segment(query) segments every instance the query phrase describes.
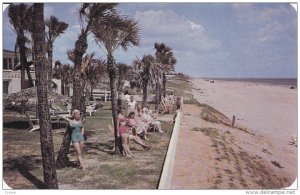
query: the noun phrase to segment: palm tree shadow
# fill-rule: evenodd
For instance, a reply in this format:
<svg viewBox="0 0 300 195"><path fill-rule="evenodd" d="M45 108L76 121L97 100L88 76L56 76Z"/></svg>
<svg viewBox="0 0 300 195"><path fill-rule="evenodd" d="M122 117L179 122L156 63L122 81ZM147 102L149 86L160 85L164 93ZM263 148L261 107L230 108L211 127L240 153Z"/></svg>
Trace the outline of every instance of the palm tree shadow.
<svg viewBox="0 0 300 195"><path fill-rule="evenodd" d="M39 189L46 189L48 188L46 184L42 181L40 180L32 174L29 172L28 167L25 166L27 165L21 164L16 164L16 167L20 174L24 177Z"/></svg>
<svg viewBox="0 0 300 195"><path fill-rule="evenodd" d="M42 163L42 162L38 155L33 155L29 156L24 156L20 158L12 159L8 159L3 161L3 170L7 169L12 170L16 170L25 178L35 186L39 189L46 189L48 188L46 184L31 173L30 170L36 169L40 169L41 168L35 165L37 165Z"/></svg>
<svg viewBox="0 0 300 195"><path fill-rule="evenodd" d="M114 154L114 151L112 150L113 148L113 144L109 143L98 143L92 142L94 143L88 142L90 143L85 143L85 148L86 146L87 150L98 150L105 153L112 155ZM90 153L89 151L88 153Z"/></svg>

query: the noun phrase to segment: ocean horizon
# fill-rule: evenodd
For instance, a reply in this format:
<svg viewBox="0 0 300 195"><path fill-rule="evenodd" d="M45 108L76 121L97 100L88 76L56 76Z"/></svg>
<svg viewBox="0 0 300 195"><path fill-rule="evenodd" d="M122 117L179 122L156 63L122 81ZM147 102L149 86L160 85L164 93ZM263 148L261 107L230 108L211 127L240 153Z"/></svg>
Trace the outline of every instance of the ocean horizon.
<svg viewBox="0 0 300 195"><path fill-rule="evenodd" d="M228 81L245 82L258 83L274 85L294 86L297 86L297 78L210 78L206 77L208 78L200 78L203 79L213 80Z"/></svg>

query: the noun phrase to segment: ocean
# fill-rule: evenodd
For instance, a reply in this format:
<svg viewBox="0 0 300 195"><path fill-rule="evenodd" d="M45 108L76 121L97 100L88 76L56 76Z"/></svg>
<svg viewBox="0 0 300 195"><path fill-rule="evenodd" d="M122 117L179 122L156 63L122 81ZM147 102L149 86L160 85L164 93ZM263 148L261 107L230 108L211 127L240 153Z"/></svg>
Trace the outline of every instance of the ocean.
<svg viewBox="0 0 300 195"><path fill-rule="evenodd" d="M292 79L290 78L205 78L211 80L216 80L233 81L250 82L255 83L259 83L275 85L293 86L297 86L297 78Z"/></svg>

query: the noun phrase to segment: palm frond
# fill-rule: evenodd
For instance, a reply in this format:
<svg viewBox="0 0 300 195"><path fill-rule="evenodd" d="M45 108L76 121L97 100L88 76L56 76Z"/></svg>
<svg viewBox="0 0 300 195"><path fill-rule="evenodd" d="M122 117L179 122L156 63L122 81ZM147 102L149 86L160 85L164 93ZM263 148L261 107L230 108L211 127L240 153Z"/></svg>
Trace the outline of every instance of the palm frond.
<svg viewBox="0 0 300 195"><path fill-rule="evenodd" d="M128 17L122 16L112 12L111 12L98 19L93 23L92 31L95 37L97 43L103 44L106 49L108 53L112 53L120 46L126 51L130 45L138 45L140 37L139 34L139 29L136 22L132 19Z"/></svg>

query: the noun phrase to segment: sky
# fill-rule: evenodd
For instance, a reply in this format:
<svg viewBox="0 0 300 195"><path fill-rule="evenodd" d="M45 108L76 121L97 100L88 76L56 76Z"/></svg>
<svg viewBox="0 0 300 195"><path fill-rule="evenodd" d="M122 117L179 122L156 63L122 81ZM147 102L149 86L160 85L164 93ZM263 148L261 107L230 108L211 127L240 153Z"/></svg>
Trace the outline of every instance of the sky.
<svg viewBox="0 0 300 195"><path fill-rule="evenodd" d="M139 3L120 3L117 8L120 14L129 16L138 22L140 30L140 42L139 46L130 47L126 52L119 50L115 53L116 62L130 64L137 58L141 59L144 55L155 54L154 42L164 43L173 49L174 55L177 60L175 70L194 77L247 78L297 78L297 13L291 5L286 3L169 3ZM45 19L52 15L69 24L69 29L54 42L54 60L58 59L62 62L72 64L67 58L66 51L73 48L80 29L80 23L77 11L81 3L45 3ZM3 13L3 48L13 50L17 35L11 30L6 8ZM89 46L88 52L95 52L97 57L105 59L105 50L95 42L92 33L88 39Z"/></svg>

